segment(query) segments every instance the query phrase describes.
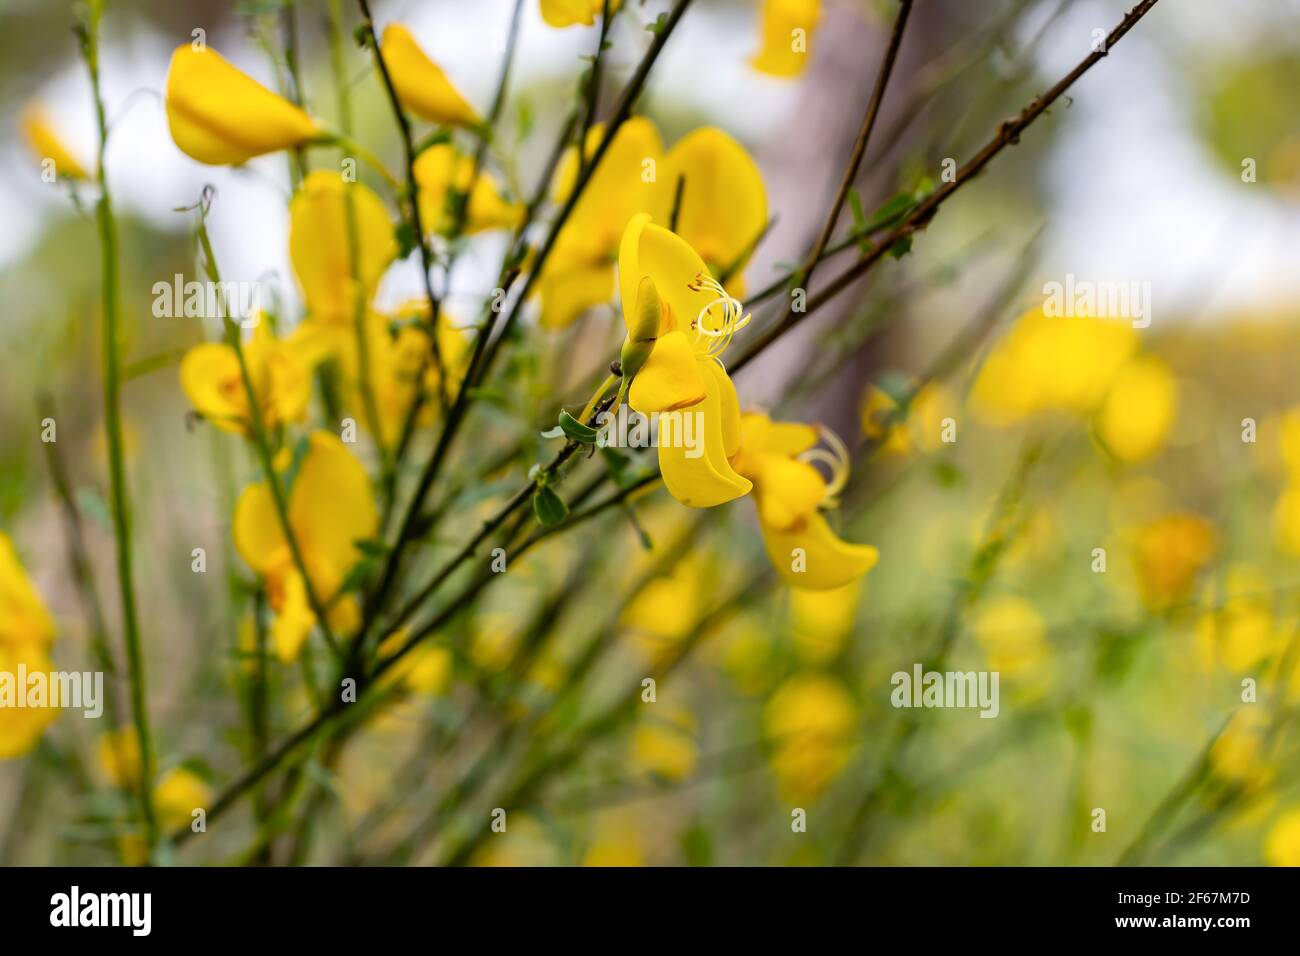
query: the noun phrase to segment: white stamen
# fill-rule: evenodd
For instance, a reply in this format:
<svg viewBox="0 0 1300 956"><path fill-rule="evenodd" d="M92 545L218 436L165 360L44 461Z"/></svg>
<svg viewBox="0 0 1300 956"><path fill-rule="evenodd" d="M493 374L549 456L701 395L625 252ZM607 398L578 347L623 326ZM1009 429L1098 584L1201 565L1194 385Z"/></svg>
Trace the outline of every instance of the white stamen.
<svg viewBox="0 0 1300 956"><path fill-rule="evenodd" d="M753 315L744 312L743 305L736 299L728 294L723 286L708 273L699 273L688 287L691 291L712 293L716 297L700 310L692 324L697 334L697 343L701 337L710 339L705 350L710 357L719 358L729 345L733 335L748 325ZM720 306L722 313L719 321L712 315L714 308ZM706 323L707 319L713 319L718 323L716 328L712 328Z"/></svg>
<svg viewBox="0 0 1300 956"><path fill-rule="evenodd" d="M820 425L816 427L819 437L829 448L811 448L799 456L799 460L811 463L819 462L827 466L830 472L830 479L819 507L823 509L832 509L838 507L838 498L847 483L850 472L850 459L847 447L837 434L827 427Z"/></svg>

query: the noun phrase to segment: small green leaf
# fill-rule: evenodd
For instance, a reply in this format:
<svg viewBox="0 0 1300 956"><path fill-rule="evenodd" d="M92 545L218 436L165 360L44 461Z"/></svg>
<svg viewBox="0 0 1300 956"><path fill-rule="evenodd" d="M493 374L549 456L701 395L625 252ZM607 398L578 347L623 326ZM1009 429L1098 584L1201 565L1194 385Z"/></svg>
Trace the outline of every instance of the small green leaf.
<svg viewBox="0 0 1300 956"><path fill-rule="evenodd" d="M368 557L375 558L382 558L387 555L390 550L389 546L377 539L356 539L353 543L356 548Z"/></svg>
<svg viewBox="0 0 1300 956"><path fill-rule="evenodd" d="M575 418L565 410L561 410L558 419L560 428L572 440L584 444L595 444L598 434L597 430L587 425Z"/></svg>
<svg viewBox="0 0 1300 956"><path fill-rule="evenodd" d="M668 13L664 12L659 14L654 22L646 25L646 30L657 35L663 30L667 23L668 17Z"/></svg>
<svg viewBox="0 0 1300 956"><path fill-rule="evenodd" d="M532 500L533 509L539 523L544 527L552 527L564 521L568 514L567 506L557 493L547 485L541 485L535 491Z"/></svg>

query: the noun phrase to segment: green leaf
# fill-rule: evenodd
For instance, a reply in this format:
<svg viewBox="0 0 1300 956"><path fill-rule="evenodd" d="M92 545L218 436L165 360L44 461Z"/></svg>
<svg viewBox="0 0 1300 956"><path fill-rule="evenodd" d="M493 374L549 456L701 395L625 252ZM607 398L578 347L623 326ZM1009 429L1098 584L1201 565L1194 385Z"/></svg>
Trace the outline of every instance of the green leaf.
<svg viewBox="0 0 1300 956"><path fill-rule="evenodd" d="M669 15L665 12L661 12L654 22L646 25L646 30L657 35L663 30L667 23Z"/></svg>
<svg viewBox="0 0 1300 956"><path fill-rule="evenodd" d="M597 430L578 420L565 410L561 410L558 419L560 428L572 440L584 444L595 444L598 434Z"/></svg>
<svg viewBox="0 0 1300 956"><path fill-rule="evenodd" d="M382 541L375 539L356 539L353 543L356 548L369 558L382 558L386 556L390 550L389 546Z"/></svg>
<svg viewBox="0 0 1300 956"><path fill-rule="evenodd" d="M557 493L547 485L542 485L534 493L532 500L533 509L539 523L544 527L552 527L563 522L568 514L567 506Z"/></svg>

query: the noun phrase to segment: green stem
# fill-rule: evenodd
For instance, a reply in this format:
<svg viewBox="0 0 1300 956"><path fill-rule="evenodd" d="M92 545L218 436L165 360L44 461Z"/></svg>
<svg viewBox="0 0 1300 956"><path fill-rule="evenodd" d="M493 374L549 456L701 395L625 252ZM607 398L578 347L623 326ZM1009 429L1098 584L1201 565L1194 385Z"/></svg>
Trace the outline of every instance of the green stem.
<svg viewBox="0 0 1300 956"><path fill-rule="evenodd" d="M89 21L82 38L92 85L98 133L97 176L101 192L95 212L101 247L103 333L103 386L117 571L127 657L133 720L140 752L138 793L148 848L152 849L158 839L157 824L152 801L154 759L146 699L145 669L133 583L130 508L124 459L121 412L121 391L119 254L115 221L105 169L105 154L109 132L100 81L98 53L98 29L104 2L91 3Z"/></svg>

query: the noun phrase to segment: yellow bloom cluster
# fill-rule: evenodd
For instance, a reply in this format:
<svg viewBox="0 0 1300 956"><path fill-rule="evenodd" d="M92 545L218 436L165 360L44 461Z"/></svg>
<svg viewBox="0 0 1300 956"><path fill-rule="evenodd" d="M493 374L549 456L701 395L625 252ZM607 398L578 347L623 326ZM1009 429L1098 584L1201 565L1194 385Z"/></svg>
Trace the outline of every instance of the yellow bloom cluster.
<svg viewBox="0 0 1300 956"><path fill-rule="evenodd" d="M1177 387L1170 369L1157 358L1138 354L1138 335L1129 323L1085 317L1062 318L1047 316L1040 307L1025 313L988 355L972 388L971 401L976 416L989 425L1007 426L1043 412L1065 412L1091 419L1100 443L1120 461L1135 462L1151 457L1162 447L1173 424L1177 401Z"/></svg>

